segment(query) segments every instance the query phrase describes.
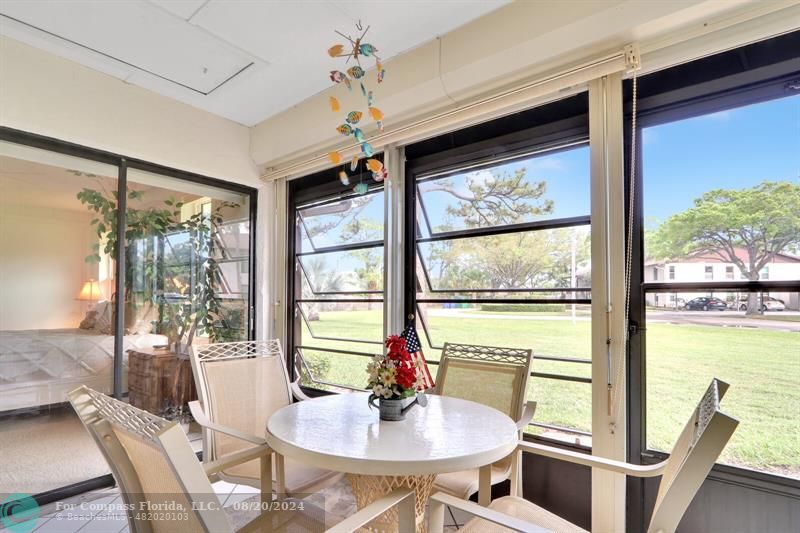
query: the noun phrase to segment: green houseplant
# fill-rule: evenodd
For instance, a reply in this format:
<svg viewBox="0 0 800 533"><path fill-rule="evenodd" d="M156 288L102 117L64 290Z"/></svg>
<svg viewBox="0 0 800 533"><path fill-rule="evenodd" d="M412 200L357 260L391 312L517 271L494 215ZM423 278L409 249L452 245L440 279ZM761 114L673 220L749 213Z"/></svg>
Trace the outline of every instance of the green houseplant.
<svg viewBox="0 0 800 533"><path fill-rule="evenodd" d="M221 242L218 235L224 209L239 207L233 202L219 202L209 211L204 210L187 217L180 216L184 203L172 198L165 199L155 207L141 205L146 191L128 189L127 196L125 239L127 263L124 294L126 323L126 329L141 317L149 318L154 325L156 332L167 336L169 342L181 351L191 345L196 333L207 334L213 342L230 338L230 327L224 315L218 289L222 284L219 266L215 256L215 247ZM98 239L85 261L92 263L101 262L101 252L116 259L120 242L117 224L118 193L84 188L76 197L95 216L90 222Z"/></svg>

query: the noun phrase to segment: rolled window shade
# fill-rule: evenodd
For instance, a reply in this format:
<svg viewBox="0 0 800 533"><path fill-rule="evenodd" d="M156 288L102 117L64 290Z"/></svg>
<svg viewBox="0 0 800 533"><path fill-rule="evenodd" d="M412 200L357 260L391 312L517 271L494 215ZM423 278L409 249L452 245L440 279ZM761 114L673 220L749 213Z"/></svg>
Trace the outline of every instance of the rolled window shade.
<svg viewBox="0 0 800 533"><path fill-rule="evenodd" d="M548 95L558 96L566 89L584 85L589 81L606 75L638 67L638 51L634 45L629 45L622 50L572 67L554 72L512 88L465 103L455 108L427 117L412 119L369 137L370 143L377 152L389 145L405 145L517 112L530 107ZM269 168L261 177L267 181L283 178L290 179L300 177L330 167L328 152L335 150L342 154L344 160L360 153L360 143L356 143L345 146L336 145L322 153Z"/></svg>

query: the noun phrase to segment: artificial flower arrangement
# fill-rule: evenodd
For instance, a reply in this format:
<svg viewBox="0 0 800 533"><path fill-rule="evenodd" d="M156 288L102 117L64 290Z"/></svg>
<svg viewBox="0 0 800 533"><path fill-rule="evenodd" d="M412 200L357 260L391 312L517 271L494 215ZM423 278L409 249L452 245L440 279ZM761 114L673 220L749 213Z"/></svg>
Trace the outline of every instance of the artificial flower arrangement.
<svg viewBox="0 0 800 533"><path fill-rule="evenodd" d="M368 365L367 370L369 377L369 388L376 397L387 400L400 400L414 396L419 391L424 390L424 383L423 374L420 368L421 361L412 357L407 348L406 339L393 334L386 339L385 344L388 352L384 355L376 355Z"/></svg>

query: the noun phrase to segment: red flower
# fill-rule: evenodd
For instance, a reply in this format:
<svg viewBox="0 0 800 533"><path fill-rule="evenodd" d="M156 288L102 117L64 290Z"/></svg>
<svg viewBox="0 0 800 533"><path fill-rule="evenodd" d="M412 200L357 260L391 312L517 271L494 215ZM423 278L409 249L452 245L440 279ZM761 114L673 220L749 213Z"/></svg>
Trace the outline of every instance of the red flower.
<svg viewBox="0 0 800 533"><path fill-rule="evenodd" d="M398 366L396 373L396 380L398 384L405 389L409 389L412 388L416 380L416 369L412 366L405 362Z"/></svg>
<svg viewBox="0 0 800 533"><path fill-rule="evenodd" d="M396 335L392 335L387 338L385 342L386 347L388 348L390 352L398 352L406 349L406 339Z"/></svg>

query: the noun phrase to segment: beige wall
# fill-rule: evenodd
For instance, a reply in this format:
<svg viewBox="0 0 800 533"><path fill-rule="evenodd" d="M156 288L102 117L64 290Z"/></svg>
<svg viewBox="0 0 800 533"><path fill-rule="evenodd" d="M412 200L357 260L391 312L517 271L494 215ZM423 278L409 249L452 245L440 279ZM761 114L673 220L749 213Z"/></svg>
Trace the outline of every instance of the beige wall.
<svg viewBox="0 0 800 533"><path fill-rule="evenodd" d="M75 211L19 206L1 205L0 211L0 330L17 330L71 328L77 327L87 308L87 303L75 300L82 283L92 277L97 278L96 269L85 263L84 258L90 253L92 238L89 215Z"/></svg>
<svg viewBox="0 0 800 533"><path fill-rule="evenodd" d="M257 185L257 172L249 153L249 128L130 84L67 60L4 37L0 37L0 125L60 139L234 182Z"/></svg>

